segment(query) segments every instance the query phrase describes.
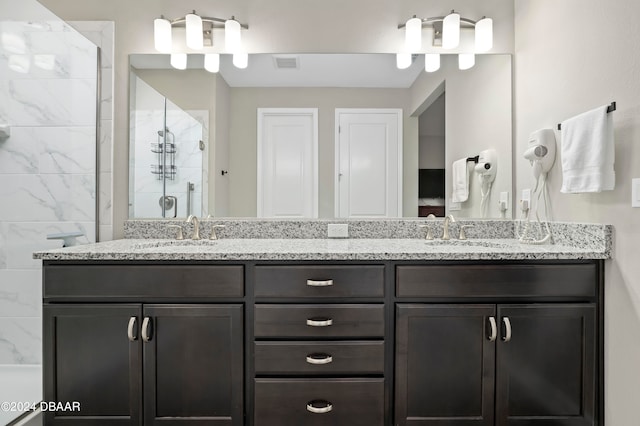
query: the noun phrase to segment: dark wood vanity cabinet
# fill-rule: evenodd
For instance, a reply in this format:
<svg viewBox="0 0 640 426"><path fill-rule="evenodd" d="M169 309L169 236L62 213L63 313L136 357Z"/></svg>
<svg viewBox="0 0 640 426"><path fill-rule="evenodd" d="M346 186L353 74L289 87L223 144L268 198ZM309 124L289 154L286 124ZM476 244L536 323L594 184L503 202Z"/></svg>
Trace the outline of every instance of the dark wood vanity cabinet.
<svg viewBox="0 0 640 426"><path fill-rule="evenodd" d="M578 265L505 265L490 269L485 266L469 265L466 273L462 266L457 271L437 266L399 267L396 282L397 292L413 302L406 304L400 296L396 309L395 398L395 425L452 425L545 426L550 425L585 426L602 424L598 416L597 379L600 375L598 332L598 293L599 271L594 263ZM528 291L541 277L539 292ZM469 291L474 282L481 287Z"/></svg>
<svg viewBox="0 0 640 426"><path fill-rule="evenodd" d="M216 303L215 278L210 278L212 289L208 290L208 303L170 303L171 297L153 295L150 287L147 295L138 293L142 284L152 287L156 279L162 284L163 279L149 266L143 282L133 282L138 266L132 266L131 275L127 273L128 266L113 265L113 274L103 274L100 265L93 271L90 266L70 267L59 273L66 276L65 287L75 290L65 294L55 267L48 280L48 270L45 264L44 347L44 401L79 402L79 412L44 412L46 425L143 425L176 424L243 426L244 348L243 304L239 303ZM209 268L208 272L239 277L237 292L242 293L244 284L241 266L239 276L237 270ZM94 282L86 282L87 277L102 284L100 298L91 294ZM127 291L109 294L110 285L120 288L128 283L132 284ZM181 279L176 277L174 292L183 291ZM107 304L95 302L111 297L119 301ZM190 276L189 266L184 266L184 277ZM224 285L216 291L228 292ZM126 282L116 281L113 277L121 277ZM123 303L121 299L129 299L133 303ZM188 293L182 296L189 301ZM72 278L77 274L82 280Z"/></svg>
<svg viewBox="0 0 640 426"><path fill-rule="evenodd" d="M45 425L137 425L182 424L239 426L324 425L377 426L483 425L508 426L603 426L603 261L567 261L327 262L98 262L44 261L44 401L80 402L81 412L45 412Z"/></svg>
<svg viewBox="0 0 640 426"><path fill-rule="evenodd" d="M322 426L344 425L357 426L385 426L385 420L385 308L384 301L385 267L381 265L335 265L310 264L306 265L257 265L255 269L254 345L255 381L253 425L260 426L295 425Z"/></svg>

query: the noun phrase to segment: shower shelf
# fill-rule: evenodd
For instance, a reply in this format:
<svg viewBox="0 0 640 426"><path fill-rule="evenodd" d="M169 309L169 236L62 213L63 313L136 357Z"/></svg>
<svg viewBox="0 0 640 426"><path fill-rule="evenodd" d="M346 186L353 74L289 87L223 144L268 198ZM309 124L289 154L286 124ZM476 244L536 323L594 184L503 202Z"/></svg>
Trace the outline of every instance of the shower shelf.
<svg viewBox="0 0 640 426"><path fill-rule="evenodd" d="M163 150L163 144L161 143L151 143L151 151L154 153L162 153L166 151L167 154L172 154L176 153L176 145L173 143L169 143L165 144L167 149Z"/></svg>
<svg viewBox="0 0 640 426"><path fill-rule="evenodd" d="M157 155L157 163L151 165L151 173L157 175L157 179L160 180L165 179L174 180L177 172L177 168L175 164L175 156L177 148L175 142L175 136L167 127L164 132L161 130L157 132L157 143L150 143L151 151Z"/></svg>
<svg viewBox="0 0 640 426"><path fill-rule="evenodd" d="M177 167L174 165L167 165L164 174L166 179L174 180L177 172ZM158 179L162 179L163 170L163 166L161 165L152 164L151 167L151 173L157 175L158 175Z"/></svg>

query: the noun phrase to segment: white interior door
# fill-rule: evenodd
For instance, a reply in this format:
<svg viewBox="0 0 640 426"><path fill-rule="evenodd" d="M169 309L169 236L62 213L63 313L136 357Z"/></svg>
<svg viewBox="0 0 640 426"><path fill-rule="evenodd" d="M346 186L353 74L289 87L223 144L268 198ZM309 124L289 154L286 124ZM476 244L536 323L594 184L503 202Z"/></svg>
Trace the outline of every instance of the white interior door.
<svg viewBox="0 0 640 426"><path fill-rule="evenodd" d="M361 217L365 218L377 217L386 218L402 216L402 109L336 109L336 207L335 212L337 217Z"/></svg>
<svg viewBox="0 0 640 426"><path fill-rule="evenodd" d="M317 109L297 108L290 109L258 108L258 164L257 217L310 218L318 218L318 173L317 160L318 130Z"/></svg>

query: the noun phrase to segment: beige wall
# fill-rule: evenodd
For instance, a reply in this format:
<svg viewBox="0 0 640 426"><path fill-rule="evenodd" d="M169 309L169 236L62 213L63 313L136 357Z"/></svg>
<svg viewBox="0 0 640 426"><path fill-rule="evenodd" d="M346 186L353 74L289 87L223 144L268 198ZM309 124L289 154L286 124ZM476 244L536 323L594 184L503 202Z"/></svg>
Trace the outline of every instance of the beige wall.
<svg viewBox="0 0 640 426"><path fill-rule="evenodd" d="M319 218L334 217L335 137L335 108L406 108L408 92L406 89L360 89L338 88L232 88L230 108L230 172L229 177L230 203L229 216L257 216L257 177L256 173L257 155L257 108L318 108ZM417 157L404 155L404 195L406 200L403 209L404 216L417 216ZM417 119L409 117L407 111L404 111L404 149L417 154Z"/></svg>
<svg viewBox="0 0 640 426"><path fill-rule="evenodd" d="M513 2L503 0L485 0L481 2L474 0L436 0L426 3L420 0L391 1L387 0L328 0L320 2L301 2L297 0L220 0L214 3L208 0L192 0L187 7L183 2L165 0L38 0L64 20L115 20L114 104L113 209L114 238L123 236L123 222L127 217L128 191L127 187L128 143L128 55L132 53L153 53L153 20L162 14L171 18L180 17L192 9L203 15L221 17L234 16L250 25L250 30L243 33L244 43L250 53L296 52L319 53L376 53L395 52L402 44L404 35L396 26L415 14L427 16L442 15L454 7L466 17L478 18L484 15L494 18L495 36L494 52L513 53Z"/></svg>
<svg viewBox="0 0 640 426"><path fill-rule="evenodd" d="M638 254L640 247L640 209L631 208L631 178L640 178L640 34L637 18L640 14L640 2L633 0L604 1L600 0L516 0L515 42L516 144L516 186L519 191L532 186L531 167L522 157L529 133L540 128L553 128L564 119L612 101L617 101L617 111L613 113L616 143L615 154L616 190L595 194L560 194L561 172L559 157L549 175L549 190L555 220L595 222L613 224L615 228L613 260L606 262L605 291L605 346L606 424L617 426L638 426L638 390L640 386L640 266Z"/></svg>
<svg viewBox="0 0 640 426"><path fill-rule="evenodd" d="M452 191L451 166L455 160L478 155L481 150L496 149L498 156L497 175L488 200L488 217L499 218L498 198L500 192L506 191L512 194L512 73L511 55L477 55L476 65L468 71L460 71L453 57L443 58L441 69L434 73L422 73L411 88L411 109L419 112L435 98L431 94L439 94L444 81L445 91L445 192L448 207ZM481 218L480 199L481 201L479 178L471 171L468 202L462 203L461 210L452 212L455 216ZM511 218L511 207L506 215Z"/></svg>
<svg viewBox="0 0 640 426"><path fill-rule="evenodd" d="M443 94L434 102L430 105L426 111L419 116L419 168L441 169L445 168L445 98Z"/></svg>

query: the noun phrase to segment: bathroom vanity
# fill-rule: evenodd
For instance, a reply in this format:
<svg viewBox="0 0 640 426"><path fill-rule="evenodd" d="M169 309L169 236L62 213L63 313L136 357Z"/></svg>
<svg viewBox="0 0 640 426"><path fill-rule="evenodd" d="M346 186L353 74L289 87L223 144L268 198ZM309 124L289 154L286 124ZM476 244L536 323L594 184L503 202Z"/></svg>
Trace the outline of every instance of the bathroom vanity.
<svg viewBox="0 0 640 426"><path fill-rule="evenodd" d="M192 242L132 239L37 253L43 260L45 401L80 401L80 413L45 412L46 425L158 424L285 425L581 425L603 425L603 264L608 252L558 246L527 246L504 240L482 240L446 244L415 239L293 240L246 239Z"/></svg>

